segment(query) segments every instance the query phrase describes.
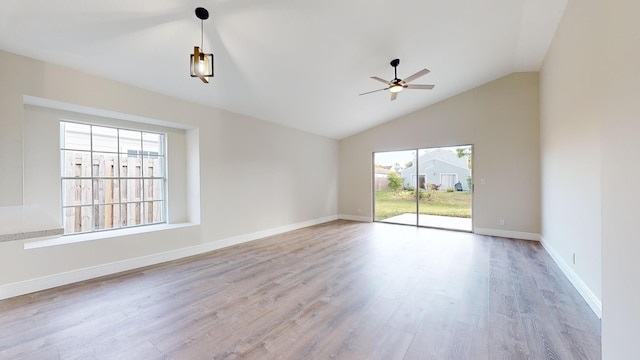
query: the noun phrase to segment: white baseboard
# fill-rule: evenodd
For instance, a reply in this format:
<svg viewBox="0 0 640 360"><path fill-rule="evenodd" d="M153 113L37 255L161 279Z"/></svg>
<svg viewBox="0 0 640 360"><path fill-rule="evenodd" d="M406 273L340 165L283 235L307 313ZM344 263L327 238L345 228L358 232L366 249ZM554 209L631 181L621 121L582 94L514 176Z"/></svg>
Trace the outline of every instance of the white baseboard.
<svg viewBox="0 0 640 360"><path fill-rule="evenodd" d="M362 222L372 222L372 219L369 217L360 216L356 216L344 214L339 214L338 217L339 219L346 220Z"/></svg>
<svg viewBox="0 0 640 360"><path fill-rule="evenodd" d="M161 253L104 264L89 267L8 284L0 285L0 300L73 283L156 264L179 259L212 251L223 248L248 242L266 237L331 221L338 220L338 215L326 217L251 233L194 246Z"/></svg>
<svg viewBox="0 0 640 360"><path fill-rule="evenodd" d="M590 289L575 272L572 268L559 254L553 247L542 238L541 243L547 252L584 299L591 308L597 317L601 319L602 317L602 303Z"/></svg>
<svg viewBox="0 0 640 360"><path fill-rule="evenodd" d="M514 231L506 230L493 229L479 228L474 228L473 232L477 234L509 238L520 239L525 240L540 241L540 234L525 232Z"/></svg>

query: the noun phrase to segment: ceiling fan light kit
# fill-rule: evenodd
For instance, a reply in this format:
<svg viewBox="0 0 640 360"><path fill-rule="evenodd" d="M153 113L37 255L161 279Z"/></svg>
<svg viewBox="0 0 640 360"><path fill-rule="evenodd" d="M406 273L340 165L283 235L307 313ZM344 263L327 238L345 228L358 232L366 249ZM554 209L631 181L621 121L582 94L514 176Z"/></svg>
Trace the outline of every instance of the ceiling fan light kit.
<svg viewBox="0 0 640 360"><path fill-rule="evenodd" d="M381 78L374 76L370 77L373 79L384 83L389 85L385 88L367 92L361 94L359 95L364 95L376 92L388 90L391 94L391 101L395 100L399 92L405 88L410 89L420 89L429 90L434 88L434 85L426 85L410 84L408 83L416 79L429 73L430 71L426 69L423 69L408 77L403 80L397 77L397 67L400 61L399 59L395 59L390 62L390 64L394 69L394 79L390 81L387 81Z"/></svg>
<svg viewBox="0 0 640 360"><path fill-rule="evenodd" d="M214 57L212 53L205 53L203 47L203 21L209 18L209 13L205 8L199 7L195 9L196 17L201 20L201 41L200 46L194 46L194 53L190 55L190 76L200 78L205 84L210 81L207 79L214 76Z"/></svg>
<svg viewBox="0 0 640 360"><path fill-rule="evenodd" d="M395 84L389 87L389 91L392 93L396 93L402 91L403 87L402 86L398 84Z"/></svg>

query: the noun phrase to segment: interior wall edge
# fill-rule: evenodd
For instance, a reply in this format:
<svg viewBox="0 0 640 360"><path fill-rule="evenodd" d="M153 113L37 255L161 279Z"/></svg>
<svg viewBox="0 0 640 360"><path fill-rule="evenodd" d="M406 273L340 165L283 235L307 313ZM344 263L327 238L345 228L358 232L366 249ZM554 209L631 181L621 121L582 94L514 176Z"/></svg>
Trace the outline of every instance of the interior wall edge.
<svg viewBox="0 0 640 360"><path fill-rule="evenodd" d="M602 303L594 293L563 258L553 247L550 243L545 241L543 236L540 242L546 251L583 298L593 311L598 318L602 319Z"/></svg>

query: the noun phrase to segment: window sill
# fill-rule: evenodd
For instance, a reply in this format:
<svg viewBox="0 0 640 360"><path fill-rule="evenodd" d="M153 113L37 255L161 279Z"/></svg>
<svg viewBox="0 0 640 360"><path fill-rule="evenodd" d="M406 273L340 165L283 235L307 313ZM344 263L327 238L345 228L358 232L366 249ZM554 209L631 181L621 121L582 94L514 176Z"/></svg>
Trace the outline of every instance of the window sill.
<svg viewBox="0 0 640 360"><path fill-rule="evenodd" d="M168 230L189 227L199 225L194 223L177 223L173 224L164 224L141 226L130 228L104 231L89 233L55 237L51 237L34 241L25 242L24 249L33 249L84 242L98 240L120 237L124 236Z"/></svg>
<svg viewBox="0 0 640 360"><path fill-rule="evenodd" d="M0 207L0 242L35 239L39 238L59 236L63 233L64 229L55 220L50 217L39 206L12 206L10 207Z"/></svg>

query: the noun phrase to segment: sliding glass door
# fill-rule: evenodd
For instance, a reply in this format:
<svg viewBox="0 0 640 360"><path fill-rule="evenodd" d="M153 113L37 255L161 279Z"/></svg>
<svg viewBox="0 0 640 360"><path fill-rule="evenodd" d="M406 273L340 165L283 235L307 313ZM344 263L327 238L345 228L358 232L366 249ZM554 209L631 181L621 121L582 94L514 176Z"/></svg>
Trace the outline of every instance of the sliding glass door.
<svg viewBox="0 0 640 360"><path fill-rule="evenodd" d="M374 167L374 220L376 221L409 225L417 225L417 213L418 209L416 200L415 185L420 180L416 177L406 176L402 175L403 170L412 166L415 162L416 154L415 150L407 151L395 151L374 153L373 159Z"/></svg>
<svg viewBox="0 0 640 360"><path fill-rule="evenodd" d="M472 157L473 149L471 145L449 147L429 148L399 151L379 152L373 154L374 174L374 221L440 228L465 231L472 231Z"/></svg>

